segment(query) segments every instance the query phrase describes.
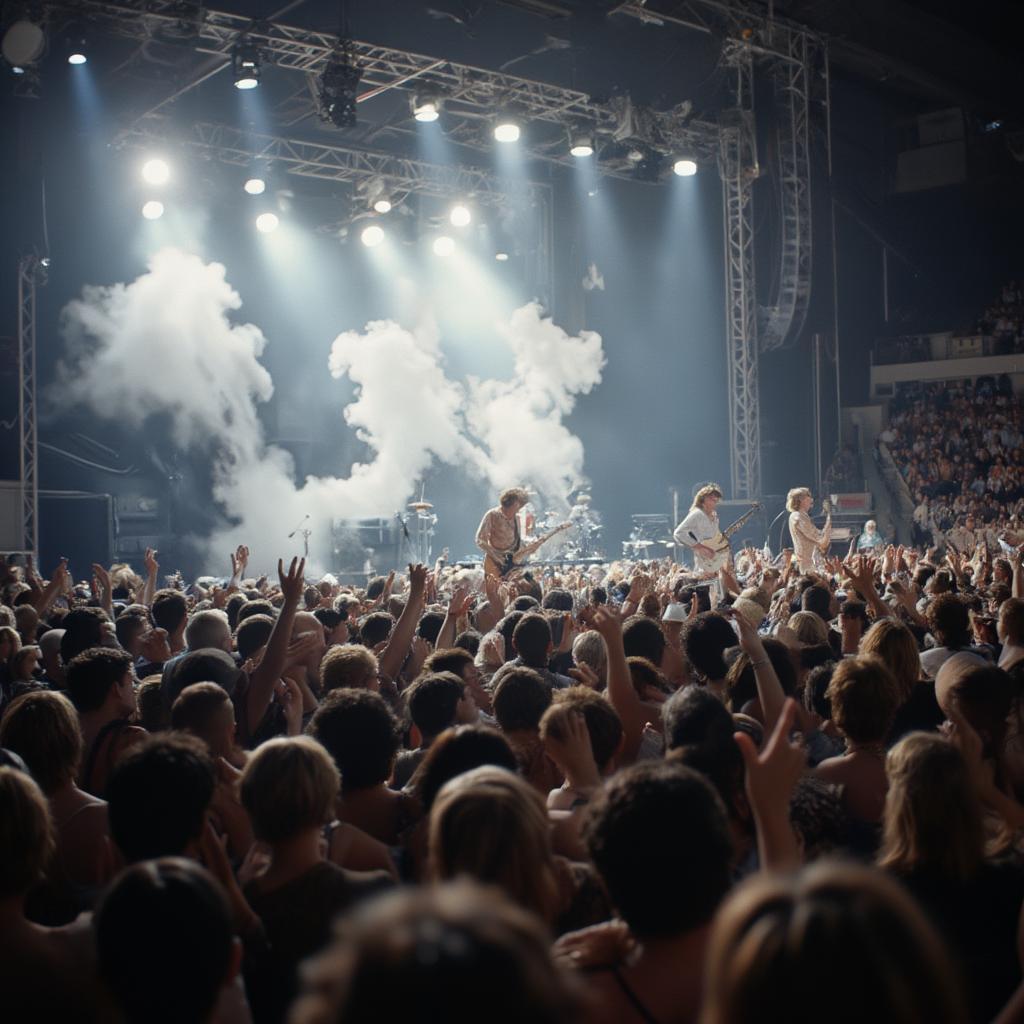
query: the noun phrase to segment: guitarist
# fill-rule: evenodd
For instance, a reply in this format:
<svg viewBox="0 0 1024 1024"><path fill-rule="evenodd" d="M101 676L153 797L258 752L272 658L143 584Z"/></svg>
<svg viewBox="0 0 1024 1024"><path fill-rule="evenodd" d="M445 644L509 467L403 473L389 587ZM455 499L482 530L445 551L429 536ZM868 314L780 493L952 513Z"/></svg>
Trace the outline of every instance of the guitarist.
<svg viewBox="0 0 1024 1024"><path fill-rule="evenodd" d="M790 513L789 522L789 529L799 570L803 572L814 572L821 553L827 552L831 540L832 527L830 509L828 512L824 529L818 529L811 520L809 512L813 504L813 497L809 488L799 487L788 491L786 506Z"/></svg>
<svg viewBox="0 0 1024 1024"><path fill-rule="evenodd" d="M719 532L719 521L716 507L722 498L722 492L717 484L709 483L698 490L694 496L690 511L674 530L673 537L677 544L689 549L703 558L714 558L715 552L703 542L715 538Z"/></svg>
<svg viewBox="0 0 1024 1024"><path fill-rule="evenodd" d="M500 565L506 560L507 556L518 551L521 545L521 537L518 512L529 502L529 494L525 489L516 487L504 490L499 497L499 505L490 509L484 514L477 531L475 541L478 547Z"/></svg>

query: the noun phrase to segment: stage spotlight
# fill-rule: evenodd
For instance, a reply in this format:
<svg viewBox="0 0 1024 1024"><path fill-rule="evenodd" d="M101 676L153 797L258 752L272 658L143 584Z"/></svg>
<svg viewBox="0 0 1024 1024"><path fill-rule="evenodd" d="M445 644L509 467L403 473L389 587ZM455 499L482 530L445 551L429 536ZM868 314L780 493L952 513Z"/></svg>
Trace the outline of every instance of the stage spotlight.
<svg viewBox="0 0 1024 1024"><path fill-rule="evenodd" d="M372 205L374 210L378 213L383 214L389 213L392 208L391 200L385 197L382 197L375 200Z"/></svg>
<svg viewBox="0 0 1024 1024"><path fill-rule="evenodd" d="M73 44L68 53L67 62L75 66L87 64L87 57L83 43Z"/></svg>
<svg viewBox="0 0 1024 1024"><path fill-rule="evenodd" d="M279 225L279 218L274 212L266 212L257 216L255 223L257 230L263 233L269 233L275 231Z"/></svg>
<svg viewBox="0 0 1024 1024"><path fill-rule="evenodd" d="M414 119L421 122L428 123L438 120L442 106L442 100L436 94L426 92L415 94L412 100L412 108Z"/></svg>
<svg viewBox="0 0 1024 1024"><path fill-rule="evenodd" d="M16 65L11 68L13 74L20 76L24 75L26 72L25 68Z"/></svg>
<svg viewBox="0 0 1024 1024"><path fill-rule="evenodd" d="M451 208L449 218L452 225L458 227L464 227L470 224L472 219L472 215L469 208L462 204L458 204Z"/></svg>
<svg viewBox="0 0 1024 1024"><path fill-rule="evenodd" d="M375 247L381 244L385 239L385 232L378 224L371 224L362 230L360 237L362 244L368 247Z"/></svg>
<svg viewBox="0 0 1024 1024"><path fill-rule="evenodd" d="M261 176L253 174L245 182L243 188L246 193L252 195L260 195L264 193L266 188L266 180Z"/></svg>
<svg viewBox="0 0 1024 1024"><path fill-rule="evenodd" d="M160 218L164 212L164 206L162 202L156 200L152 200L146 202L143 206L141 211L144 218L148 220L155 220Z"/></svg>
<svg viewBox="0 0 1024 1024"><path fill-rule="evenodd" d="M158 158L153 158L146 161L143 165L141 171L142 177L145 182L151 185L163 185L170 179L170 168L165 160Z"/></svg>
<svg viewBox="0 0 1024 1024"><path fill-rule="evenodd" d="M509 260L509 254L503 251L495 252L495 260L501 262L505 262Z"/></svg>
<svg viewBox="0 0 1024 1024"><path fill-rule="evenodd" d="M259 84L261 71L260 66L260 56L258 48L248 43L238 43L232 51L232 65L235 87L240 90L248 90L256 88Z"/></svg>
<svg viewBox="0 0 1024 1024"><path fill-rule="evenodd" d="M678 176L692 176L696 174L698 169L697 164L694 160L687 158L683 158L675 161L673 168L673 172Z"/></svg>
<svg viewBox="0 0 1024 1024"><path fill-rule="evenodd" d="M347 128L355 126L357 122L357 90L362 74L362 69L353 63L348 54L331 61L321 75L318 92L319 112L321 119L339 128Z"/></svg>
<svg viewBox="0 0 1024 1024"><path fill-rule="evenodd" d="M15 21L5 32L0 49L4 58L11 66L15 74L24 74L27 66L34 64L44 53L46 46L46 34L41 26L27 19Z"/></svg>
<svg viewBox="0 0 1024 1024"><path fill-rule="evenodd" d="M574 157L581 158L590 156L594 153L593 135L588 132L577 132L570 136L570 154Z"/></svg>
<svg viewBox="0 0 1024 1024"><path fill-rule="evenodd" d="M444 257L451 255L455 249L455 242L450 236L440 236L434 240L432 246L433 250L436 255Z"/></svg>
<svg viewBox="0 0 1024 1024"><path fill-rule="evenodd" d="M519 140L521 132L521 128L519 122L513 117L506 114L499 117L495 122L493 130L493 136L496 141L503 143L512 143Z"/></svg>

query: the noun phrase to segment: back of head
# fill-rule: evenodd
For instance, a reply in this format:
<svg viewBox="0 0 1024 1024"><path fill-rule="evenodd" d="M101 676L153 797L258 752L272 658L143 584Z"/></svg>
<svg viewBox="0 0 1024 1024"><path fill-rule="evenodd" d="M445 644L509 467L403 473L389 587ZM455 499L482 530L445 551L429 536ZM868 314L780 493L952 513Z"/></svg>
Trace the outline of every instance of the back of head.
<svg viewBox="0 0 1024 1024"><path fill-rule="evenodd" d="M183 734L162 734L146 740L123 755L112 771L106 793L111 836L128 863L164 856L179 856L200 837L214 789L215 779L214 765L202 741Z"/></svg>
<svg viewBox="0 0 1024 1024"><path fill-rule="evenodd" d="M0 899L27 894L42 878L54 851L54 832L47 801L38 785L24 772L12 767L0 767L0 864L4 865L0 873Z"/></svg>
<svg viewBox="0 0 1024 1024"><path fill-rule="evenodd" d="M623 627L623 643L627 657L640 657L648 659L656 666L661 664L666 642L665 637L658 623L646 616L636 615L626 620Z"/></svg>
<svg viewBox="0 0 1024 1024"><path fill-rule="evenodd" d="M229 696L233 694L241 679L243 673L235 663L231 655L224 650L215 648L202 648L188 652L165 665L162 674L162 688L165 702L169 708L185 688L197 682L212 682L220 686Z"/></svg>
<svg viewBox="0 0 1024 1024"><path fill-rule="evenodd" d="M557 891L552 866L547 810L539 793L516 774L501 768L486 766L465 773L448 782L436 796L429 818L429 871L434 880L450 880L464 875L482 883L497 885L517 903L550 923L557 909Z"/></svg>
<svg viewBox="0 0 1024 1024"><path fill-rule="evenodd" d="M445 616L443 612L432 610L428 610L422 614L417 625L416 635L432 644L436 644Z"/></svg>
<svg viewBox="0 0 1024 1024"><path fill-rule="evenodd" d="M95 647L78 654L67 664L66 683L68 694L79 713L85 713L99 709L103 705L112 686L122 680L132 667L132 657L125 652L111 648Z"/></svg>
<svg viewBox="0 0 1024 1024"><path fill-rule="evenodd" d="M523 616L515 627L512 638L515 650L522 662L532 668L547 668L548 652L552 642L551 628L546 617L539 613L528 613Z"/></svg>
<svg viewBox="0 0 1024 1024"><path fill-rule="evenodd" d="M971 637L968 609L964 601L957 595L950 593L944 593L936 597L927 610L927 618L930 630L939 646L955 649L969 645Z"/></svg>
<svg viewBox="0 0 1024 1024"><path fill-rule="evenodd" d="M492 706L495 718L503 731L536 730L544 713L552 699L551 687L535 670L527 668L508 668L502 671L493 693Z"/></svg>
<svg viewBox="0 0 1024 1024"><path fill-rule="evenodd" d="M850 864L822 861L794 875L759 874L732 892L715 919L708 951L703 1024L760 1024L772 1020L808 1024L820 1019L821 1007L828 1005L829 1019L837 1024L861 1024L869 1020L901 1021L905 1024L965 1024L967 1017L963 993L957 986L957 974L937 934L906 892L880 872Z"/></svg>
<svg viewBox="0 0 1024 1024"><path fill-rule="evenodd" d="M517 770L517 760L507 740L499 731L484 725L463 725L445 731L434 741L413 777L413 786L424 812L429 812L438 792L450 780L468 771L486 765L501 767L513 772Z"/></svg>
<svg viewBox="0 0 1024 1024"><path fill-rule="evenodd" d="M188 650L193 651L203 648L215 648L227 650L231 643L231 630L226 613L217 609L210 609L195 613L187 624L185 632L185 642Z"/></svg>
<svg viewBox="0 0 1024 1024"><path fill-rule="evenodd" d="M837 666L832 675L827 691L832 713L832 720L850 742L862 745L882 743L887 735L901 701L899 688L893 675L879 658L869 655L844 659Z"/></svg>
<svg viewBox="0 0 1024 1024"><path fill-rule="evenodd" d="M134 865L119 875L109 887L95 913L94 924L99 974L128 1024L172 1024L209 1019L222 985L228 981L235 967L234 932L228 903L216 880L195 862L180 858L164 858Z"/></svg>
<svg viewBox="0 0 1024 1024"><path fill-rule="evenodd" d="M566 978L552 961L548 936L535 917L492 890L464 881L428 888L400 890L364 905L341 920L335 945L308 968L308 994L300 998L293 1012L293 1024L334 1024L339 1021L408 1021L421 1018L429 1007L429 1018L453 1024L475 1024L485 1016L489 1024L561 1024L576 1018L575 997Z"/></svg>
<svg viewBox="0 0 1024 1024"><path fill-rule="evenodd" d="M996 755L997 761L1001 759L1010 713L1018 696L1018 687L1012 677L1004 670L974 660L960 675L943 702L945 707L951 701L970 724L979 734L991 753Z"/></svg>
<svg viewBox="0 0 1024 1024"><path fill-rule="evenodd" d="M90 607L77 607L68 612L61 621L61 627L64 631L60 644L60 659L65 666L76 656L89 648L101 646L105 643L104 627L109 620L102 609Z"/></svg>
<svg viewBox="0 0 1024 1024"><path fill-rule="evenodd" d="M320 677L321 691L325 694L340 689L366 689L377 678L378 664L376 656L366 648L358 644L347 644L330 648L321 660L320 669Z"/></svg>
<svg viewBox="0 0 1024 1024"><path fill-rule="evenodd" d="M793 631L798 641L805 645L820 645L828 642L828 627L824 619L814 611L806 610L792 615L788 623L789 628Z"/></svg>
<svg viewBox="0 0 1024 1024"><path fill-rule="evenodd" d="M185 596L179 591L171 589L157 591L152 604L151 612L155 625L166 630L170 635L182 628L187 619L188 607Z"/></svg>
<svg viewBox="0 0 1024 1024"><path fill-rule="evenodd" d="M1006 643L1019 644L1024 644L1024 600L1010 597L1002 602L999 609L999 628L1001 636Z"/></svg>
<svg viewBox="0 0 1024 1024"><path fill-rule="evenodd" d="M828 622L832 617L830 612L832 599L831 593L827 587L816 583L804 590L801 599L801 609L816 615L823 621Z"/></svg>
<svg viewBox="0 0 1024 1024"><path fill-rule="evenodd" d="M25 694L15 699L9 706L0 722L0 746L15 751L23 758L38 785L48 796L76 777L82 752L82 736L78 717L71 702L60 692L38 691Z"/></svg>
<svg viewBox="0 0 1024 1024"><path fill-rule="evenodd" d="M273 603L266 599L258 598L244 602L239 608L237 612L236 623L236 629L243 622L250 617L256 615L264 615L274 618L276 613Z"/></svg>
<svg viewBox="0 0 1024 1024"><path fill-rule="evenodd" d="M725 650L737 644L737 638L729 621L723 616L714 612L701 612L684 629L683 639L687 659L697 672L706 679L713 680L723 679L728 671L723 657Z"/></svg>
<svg viewBox="0 0 1024 1024"><path fill-rule="evenodd" d="M558 741L565 739L562 728L565 712L582 713L589 736L594 759L599 771L606 771L619 750L624 735L620 718L606 697L584 686L574 686L555 692L551 704L542 717L540 724L540 734L543 738L552 733Z"/></svg>
<svg viewBox="0 0 1024 1024"><path fill-rule="evenodd" d="M241 801L251 819L255 838L272 844L286 841L314 828L319 828L333 819L340 782L337 768L324 748L311 737L277 737L259 746L249 759L243 771L241 782Z"/></svg>
<svg viewBox="0 0 1024 1024"><path fill-rule="evenodd" d="M571 593L567 590L559 588L552 588L545 594L540 606L546 610L569 612L573 611L573 598Z"/></svg>
<svg viewBox="0 0 1024 1024"><path fill-rule="evenodd" d="M452 673L461 679L466 667L473 664L473 655L465 649L458 647L436 650L429 655L423 665L424 671L429 672Z"/></svg>
<svg viewBox="0 0 1024 1024"><path fill-rule="evenodd" d="M173 703L171 710L170 725L172 729L191 733L208 743L214 734L218 724L230 709L233 720L233 711L230 698L223 688L214 683L202 682L192 684L184 689Z"/></svg>
<svg viewBox="0 0 1024 1024"><path fill-rule="evenodd" d="M685 767L661 762L640 763L617 773L591 805L583 834L591 857L605 883L613 903L634 934L640 939L681 935L708 922L731 884L730 869L733 850L725 809L711 785L700 774Z"/></svg>
<svg viewBox="0 0 1024 1024"><path fill-rule="evenodd" d="M909 627L894 618L887 617L878 620L870 627L861 640L859 652L878 656L891 670L898 684L903 701L909 696L912 688L921 678L920 658L916 640Z"/></svg>
<svg viewBox="0 0 1024 1024"><path fill-rule="evenodd" d="M329 693L313 716L306 731L329 752L340 773L343 792L381 784L388 779L399 744L398 725L388 705L380 695L366 690L339 689Z"/></svg>
<svg viewBox="0 0 1024 1024"><path fill-rule="evenodd" d="M370 614L359 622L359 633L361 642L368 648L372 649L389 638L395 624L395 620L393 616L386 612L377 611Z"/></svg>
<svg viewBox="0 0 1024 1024"><path fill-rule="evenodd" d="M249 659L262 647L266 645L273 630L274 620L270 615L257 614L249 616L238 624L235 635L235 640L239 656L243 662Z"/></svg>
<svg viewBox="0 0 1024 1024"><path fill-rule="evenodd" d="M434 671L419 676L405 693L410 714L414 723L424 736L433 737L455 724L458 705L464 694L465 684L459 677L451 672Z"/></svg>
<svg viewBox="0 0 1024 1024"><path fill-rule="evenodd" d="M593 670L597 676L599 687L605 687L607 679L608 660L607 649L603 637L595 630L589 629L578 634L573 643L572 652L573 660L577 665L584 664Z"/></svg>

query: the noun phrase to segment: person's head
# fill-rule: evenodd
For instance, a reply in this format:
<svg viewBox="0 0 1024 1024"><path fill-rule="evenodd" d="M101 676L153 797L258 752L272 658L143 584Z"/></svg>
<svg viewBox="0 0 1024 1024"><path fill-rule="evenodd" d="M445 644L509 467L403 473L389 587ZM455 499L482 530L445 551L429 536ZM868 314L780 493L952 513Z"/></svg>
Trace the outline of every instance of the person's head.
<svg viewBox="0 0 1024 1024"><path fill-rule="evenodd" d="M14 612L16 628L24 644L34 643L39 622L39 615L33 604L23 603L14 608Z"/></svg>
<svg viewBox="0 0 1024 1024"><path fill-rule="evenodd" d="M0 626L0 664L5 664L9 661L10 657L20 649L21 645L21 639L17 630L12 626Z"/></svg>
<svg viewBox="0 0 1024 1024"><path fill-rule="evenodd" d="M1024 601L1016 598L1009 598L1001 604L999 609L998 626L998 633L1000 641L1005 644L1024 645Z"/></svg>
<svg viewBox="0 0 1024 1024"><path fill-rule="evenodd" d="M203 743L195 737L178 733L166 733L147 739L125 753L113 768L106 791L111 836L126 861L131 863L163 856L179 856L194 848L200 837L215 785L214 764Z"/></svg>
<svg viewBox="0 0 1024 1024"><path fill-rule="evenodd" d="M726 678L726 684L730 708L735 712L740 712L747 703L758 698L755 672L749 656L744 652L740 652L730 666ZM774 638L766 637L763 642L765 652L775 672L781 688L786 695L793 694L797 687L797 676L794 664L793 654L785 644ZM815 648L803 647L801 653Z"/></svg>
<svg viewBox="0 0 1024 1024"><path fill-rule="evenodd" d="M14 751L22 757L39 786L48 797L73 781L77 774L82 752L82 735L78 717L71 702L61 692L37 691L18 696L9 706L0 720L0 746Z"/></svg>
<svg viewBox="0 0 1024 1024"><path fill-rule="evenodd" d="M437 737L414 774L412 784L418 799L425 813L429 812L440 789L453 778L473 769L486 765L501 767L513 772L517 770L518 762L506 738L498 730L482 725L464 725L446 730Z"/></svg>
<svg viewBox="0 0 1024 1024"><path fill-rule="evenodd" d="M359 623L359 634L361 643L367 648L372 649L389 638L395 624L395 618L387 612L381 611L376 611L364 617Z"/></svg>
<svg viewBox="0 0 1024 1024"><path fill-rule="evenodd" d="M623 625L623 643L627 657L637 657L646 658L656 666L661 664L666 642L664 634L658 623L652 619L642 615L633 615Z"/></svg>
<svg viewBox="0 0 1024 1024"><path fill-rule="evenodd" d="M236 629L248 618L255 615L264 615L274 618L276 614L276 610L272 602L266 599L260 598L255 598L242 603L237 612L236 623Z"/></svg>
<svg viewBox="0 0 1024 1024"><path fill-rule="evenodd" d="M724 658L724 652L737 644L737 637L728 619L716 612L702 612L686 625L683 632L683 642L687 660L700 675L707 680L721 680L726 676L727 668Z"/></svg>
<svg viewBox="0 0 1024 1024"><path fill-rule="evenodd" d="M186 626L184 638L189 652L204 648L215 648L230 653L232 649L232 640L230 624L226 613L216 608L195 613Z"/></svg>
<svg viewBox="0 0 1024 1024"><path fill-rule="evenodd" d="M823 622L828 623L832 617L832 606L833 600L832 595L828 587L818 584L814 584L804 590L801 599L801 611L812 613L819 617Z"/></svg>
<svg viewBox="0 0 1024 1024"><path fill-rule="evenodd" d="M940 594L928 607L926 615L930 631L940 647L955 649L970 645L971 635L968 608L964 601L956 594Z"/></svg>
<svg viewBox="0 0 1024 1024"><path fill-rule="evenodd" d="M539 613L525 613L515 626L512 636L513 648L523 663L531 668L542 669L546 668L553 644L550 624L545 616Z"/></svg>
<svg viewBox="0 0 1024 1024"><path fill-rule="evenodd" d="M793 615L787 624L800 644L813 646L828 643L828 627L826 621L816 613L811 611L800 611Z"/></svg>
<svg viewBox="0 0 1024 1024"><path fill-rule="evenodd" d="M123 651L102 647L96 647L85 651L73 658L66 668L66 687L73 704L80 714L109 709L112 713L127 715L134 711L136 707L132 656Z"/></svg>
<svg viewBox="0 0 1024 1024"><path fill-rule="evenodd" d="M568 976L555 966L550 953L550 938L537 918L493 890L463 880L429 888L403 889L364 904L342 918L334 945L306 968L307 989L293 1008L292 1024L330 1024L341 1021L406 1021L421 1018L428 1007L430 1018L456 1024L470 1024L485 1016L489 1024L560 1024L577 1018L578 1004Z"/></svg>
<svg viewBox="0 0 1024 1024"><path fill-rule="evenodd" d="M452 673L464 682L471 682L478 681L480 677L479 671L476 667L473 654L462 648L455 647L433 651L423 663L423 671L430 673Z"/></svg>
<svg viewBox="0 0 1024 1024"><path fill-rule="evenodd" d="M340 689L329 692L315 713L306 731L328 751L341 775L342 792L347 792L384 784L390 775L400 741L398 725L388 705L380 695L366 690Z"/></svg>
<svg viewBox="0 0 1024 1024"><path fill-rule="evenodd" d="M529 503L529 494L524 488L518 487L513 487L503 490L499 496L499 504L502 510L508 514L513 514L525 505Z"/></svg>
<svg viewBox="0 0 1024 1024"><path fill-rule="evenodd" d="M550 924L557 912L558 893L553 864L547 811L542 796L519 776L502 768L486 766L465 773L448 782L437 795L429 816L429 875L435 882L466 876L485 884L496 885L518 904L531 911Z"/></svg>
<svg viewBox="0 0 1024 1024"><path fill-rule="evenodd" d="M554 692L552 703L541 718L539 729L542 740L551 735L558 741L565 740L565 715L575 713L582 714L589 736L595 764L602 774L608 774L614 767L616 758L621 750L623 739L623 730L620 718L606 697L584 686L575 686Z"/></svg>
<svg viewBox="0 0 1024 1024"><path fill-rule="evenodd" d="M436 644L445 616L443 612L436 610L428 610L422 614L417 624L416 635L432 644Z"/></svg>
<svg viewBox="0 0 1024 1024"><path fill-rule="evenodd" d="M425 739L432 739L446 729L457 724L471 724L479 716L472 695L467 693L465 684L460 677L451 672L434 672L421 674L405 693L408 708L413 721Z"/></svg>
<svg viewBox="0 0 1024 1024"><path fill-rule="evenodd" d="M832 720L850 743L861 745L877 744L883 742L890 728L901 701L899 687L892 673L881 659L871 654L845 659L838 664L832 675L827 692L832 714Z"/></svg>
<svg viewBox="0 0 1024 1024"><path fill-rule="evenodd" d="M574 640L572 650L573 661L578 665L585 665L591 669L597 677L599 688L603 689L607 685L608 657L607 650L603 637L596 630L588 629L578 634Z"/></svg>
<svg viewBox="0 0 1024 1024"><path fill-rule="evenodd" d="M876 621L862 638L858 652L865 655L875 655L889 667L898 685L902 702L908 698L913 687L921 678L920 658L916 640L909 627L893 618L886 617Z"/></svg>
<svg viewBox="0 0 1024 1024"><path fill-rule="evenodd" d="M248 760L242 774L240 793L242 804L249 815L256 839L273 845L285 842L312 830L317 830L334 818L336 801L340 786L338 769L323 746L309 736L273 738L258 747Z"/></svg>
<svg viewBox="0 0 1024 1024"><path fill-rule="evenodd" d="M787 495L786 504L786 509L791 512L806 511L811 505L813 500L811 491L805 487L798 487L790 490Z"/></svg>
<svg viewBox="0 0 1024 1024"><path fill-rule="evenodd" d="M877 526L876 521L872 520L867 520L864 525L864 532L869 535L875 534L877 530Z"/></svg>
<svg viewBox="0 0 1024 1024"><path fill-rule="evenodd" d="M645 762L628 767L614 776L590 806L583 830L584 842L615 907L639 940L678 936L708 923L730 887L733 846L724 806L709 782L695 770L664 762Z"/></svg>
<svg viewBox="0 0 1024 1024"><path fill-rule="evenodd" d="M551 589L545 594L541 603L541 607L546 610L550 610L562 612L571 612L573 609L573 597L571 592L565 589L555 587Z"/></svg>
<svg viewBox="0 0 1024 1024"><path fill-rule="evenodd" d="M492 705L494 716L503 732L526 731L537 731L542 716L552 699L551 687L535 670L528 668L510 668L502 670L493 694Z"/></svg>
<svg viewBox="0 0 1024 1024"><path fill-rule="evenodd" d="M61 627L64 631L60 645L60 659L66 667L74 657L88 649L111 644L106 630L110 623L106 614L101 608L83 606L71 609L62 619Z"/></svg>
<svg viewBox="0 0 1024 1024"><path fill-rule="evenodd" d="M722 497L722 492L719 486L715 483L709 483L698 489L693 498L691 508L695 509L699 509L709 515L714 511Z"/></svg>
<svg viewBox="0 0 1024 1024"><path fill-rule="evenodd" d="M229 695L233 694L243 677L243 671L238 667L230 654L220 648L201 648L194 651L190 651L164 665L162 673L163 696L168 709L186 687L198 682L212 682L218 685Z"/></svg>
<svg viewBox="0 0 1024 1024"><path fill-rule="evenodd" d="M512 602L511 607L513 611L526 612L535 611L541 608L540 602L533 596L526 594L521 594Z"/></svg>
<svg viewBox="0 0 1024 1024"><path fill-rule="evenodd" d="M222 890L213 877L200 865L184 858L168 857L132 865L116 878L104 894L93 918L99 976L127 1024L176 1024L183 1021L208 1021L223 987L238 974L242 948L235 938L230 908Z"/></svg>
<svg viewBox="0 0 1024 1024"><path fill-rule="evenodd" d="M879 860L881 866L898 874L924 869L934 876L953 882L969 882L976 874L984 856L984 830L980 806L966 762L958 749L942 736L918 732L908 735L893 747L887 755L886 768L889 784L884 815L883 842Z"/></svg>
<svg viewBox="0 0 1024 1024"><path fill-rule="evenodd" d="M378 664L376 656L364 646L357 644L336 646L327 651L320 663L320 682L321 692L325 695L333 691L345 689L379 691Z"/></svg>
<svg viewBox="0 0 1024 1024"><path fill-rule="evenodd" d="M15 768L5 766L0 768L0 862L3 866L0 876L0 901L26 895L43 877L54 850L54 830L47 801L39 786L28 774Z"/></svg>
<svg viewBox="0 0 1024 1024"><path fill-rule="evenodd" d="M201 739L215 757L228 755L234 745L234 740L236 724L232 700L222 687L213 682L199 682L184 688L171 706L170 724L172 729L187 732Z"/></svg>
<svg viewBox="0 0 1024 1024"><path fill-rule="evenodd" d="M142 653L142 637L149 628L149 621L147 616L141 612L128 611L120 615L115 621L115 632L118 643L126 651L137 657Z"/></svg>
<svg viewBox="0 0 1024 1024"><path fill-rule="evenodd" d="M701 1024L755 1024L781 1020L807 1024L819 1018L822 1006L829 1006L829 1018L839 1024L859 1024L867 1020L887 1020L921 1024L964 1024L967 1019L964 997L955 980L958 976L939 937L910 896L884 873L849 863L821 861L795 874L758 874L731 893L716 916L707 952L705 1001Z"/></svg>
<svg viewBox="0 0 1024 1024"><path fill-rule="evenodd" d="M256 614L248 617L239 622L235 634L235 642L239 656L243 663L254 656L268 642L274 626L274 619L269 615Z"/></svg>
<svg viewBox="0 0 1024 1024"><path fill-rule="evenodd" d="M329 646L346 642L349 636L347 617L340 612L332 608L319 607L312 612L324 631L325 643Z"/></svg>
<svg viewBox="0 0 1024 1024"><path fill-rule="evenodd" d="M16 682L25 682L33 680L41 658L41 651L38 645L29 643L22 646L11 657L8 664L11 679Z"/></svg>
<svg viewBox="0 0 1024 1024"><path fill-rule="evenodd" d="M151 609L152 618L156 626L165 629L169 636L182 635L186 626L188 615L187 601L183 593L174 589L164 589L156 592Z"/></svg>

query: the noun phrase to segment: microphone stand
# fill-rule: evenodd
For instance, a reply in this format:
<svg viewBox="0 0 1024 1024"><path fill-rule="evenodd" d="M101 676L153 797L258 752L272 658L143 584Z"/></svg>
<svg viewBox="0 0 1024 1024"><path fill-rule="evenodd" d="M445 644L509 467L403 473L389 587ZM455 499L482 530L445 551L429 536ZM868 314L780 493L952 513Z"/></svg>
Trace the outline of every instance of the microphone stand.
<svg viewBox="0 0 1024 1024"><path fill-rule="evenodd" d="M304 543L304 558L308 558L308 541L312 531L303 525L311 518L307 513L296 527L288 535L288 539L292 539L298 532L302 535Z"/></svg>

